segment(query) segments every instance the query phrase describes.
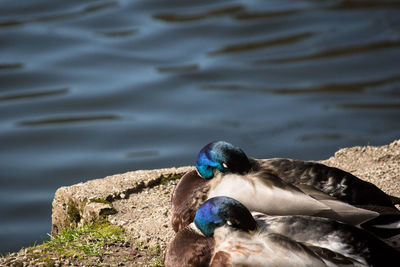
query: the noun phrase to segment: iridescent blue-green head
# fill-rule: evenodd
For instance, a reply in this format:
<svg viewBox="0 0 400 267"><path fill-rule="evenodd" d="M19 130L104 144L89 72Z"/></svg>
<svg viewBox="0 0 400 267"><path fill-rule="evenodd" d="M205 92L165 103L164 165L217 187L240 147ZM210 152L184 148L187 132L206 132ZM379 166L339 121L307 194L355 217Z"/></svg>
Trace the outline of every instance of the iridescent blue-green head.
<svg viewBox="0 0 400 267"><path fill-rule="evenodd" d="M236 147L229 143L224 141L217 141L208 144L202 148L198 155L196 162L196 167L198 172L202 178L209 179L213 177L216 170L218 170L224 173L229 172L243 174L249 171L251 167L248 157L246 155L240 148Z"/></svg>
<svg viewBox="0 0 400 267"><path fill-rule="evenodd" d="M204 203L202 205L197 211L194 219L194 223L199 230L206 236L213 236L215 229L224 225L227 224L234 228L243 230L244 231L254 231L257 229L257 225L249 210L242 204L233 198L222 196L211 198Z"/></svg>

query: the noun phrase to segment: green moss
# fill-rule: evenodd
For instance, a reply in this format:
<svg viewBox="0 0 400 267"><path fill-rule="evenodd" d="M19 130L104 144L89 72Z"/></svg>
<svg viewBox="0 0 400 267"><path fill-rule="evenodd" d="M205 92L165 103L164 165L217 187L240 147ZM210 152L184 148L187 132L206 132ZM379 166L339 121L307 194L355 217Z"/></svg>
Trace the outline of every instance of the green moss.
<svg viewBox="0 0 400 267"><path fill-rule="evenodd" d="M106 220L105 220L94 223L92 229L92 234L93 234L95 238L102 238L111 239L114 241L121 240L120 237L124 232L124 231L121 226L114 225L110 223Z"/></svg>
<svg viewBox="0 0 400 267"><path fill-rule="evenodd" d="M170 182L171 181L179 179L184 175L182 174L172 174L168 176L162 176L161 179L160 183L164 185Z"/></svg>
<svg viewBox="0 0 400 267"><path fill-rule="evenodd" d="M150 266L155 267L160 267L164 266L163 261L161 257L162 256L157 256L155 255L159 255L163 252L161 250L161 246L158 242L154 247L150 247L149 250L155 257L156 258L152 259Z"/></svg>
<svg viewBox="0 0 400 267"><path fill-rule="evenodd" d="M151 251L156 253L160 253L161 252L161 248L160 244L158 244L155 246L150 248Z"/></svg>
<svg viewBox="0 0 400 267"><path fill-rule="evenodd" d="M112 205L112 203L106 200L101 199L97 198L94 198L90 199L90 202L100 203L105 204Z"/></svg>
<svg viewBox="0 0 400 267"><path fill-rule="evenodd" d="M136 247L139 248L143 248L143 243L139 241L138 240L135 244Z"/></svg>
<svg viewBox="0 0 400 267"><path fill-rule="evenodd" d="M108 215L116 214L117 212L117 210L116 209L112 207L113 208L102 209L99 214L101 215L99 216L104 216L104 217Z"/></svg>
<svg viewBox="0 0 400 267"><path fill-rule="evenodd" d="M108 205L110 206L109 208L105 208L101 209L100 213L98 214L104 218L106 217L104 216L115 214L117 213L117 210L113 207L112 203L106 200L105 200L98 198L93 198L88 201L94 203L99 203Z"/></svg>
<svg viewBox="0 0 400 267"><path fill-rule="evenodd" d="M85 198L82 202L82 208L84 208L89 201L88 198Z"/></svg>
<svg viewBox="0 0 400 267"><path fill-rule="evenodd" d="M151 265L149 266L156 267L162 267L164 266L163 261L160 257L158 257L156 258L151 261Z"/></svg>
<svg viewBox="0 0 400 267"><path fill-rule="evenodd" d="M76 204L71 200L68 203L68 210L67 208L68 219L71 224L75 226L80 220L81 218L79 210Z"/></svg>

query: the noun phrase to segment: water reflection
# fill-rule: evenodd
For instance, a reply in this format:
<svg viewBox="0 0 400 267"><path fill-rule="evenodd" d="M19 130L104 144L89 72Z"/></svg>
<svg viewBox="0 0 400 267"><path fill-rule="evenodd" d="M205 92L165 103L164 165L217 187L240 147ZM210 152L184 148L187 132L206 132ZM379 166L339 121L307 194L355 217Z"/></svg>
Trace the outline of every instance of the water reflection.
<svg viewBox="0 0 400 267"><path fill-rule="evenodd" d="M367 1L353 0L342 0L337 2L340 2L338 3L331 8L336 9L356 9L375 8L400 8L400 2L395 0L393 1L377 1L371 0Z"/></svg>
<svg viewBox="0 0 400 267"><path fill-rule="evenodd" d="M136 29L122 29L120 30L114 30L99 32L97 32L98 35L109 38L119 38L128 37L138 33L138 30Z"/></svg>
<svg viewBox="0 0 400 267"><path fill-rule="evenodd" d="M314 93L356 93L354 92L360 93L367 89L372 87L381 86L395 82L400 81L400 76L395 76L393 77L389 77L385 79L374 80L362 82L356 82L344 84L331 84L317 87L313 87L293 89L276 89L272 91L279 94L291 94Z"/></svg>
<svg viewBox="0 0 400 267"><path fill-rule="evenodd" d="M69 89L67 88L61 88L63 89L58 89L42 91L28 92L20 92L11 94L1 95L0 96L0 101L16 100L28 98L44 97L49 96L60 95L68 93Z"/></svg>
<svg viewBox="0 0 400 267"><path fill-rule="evenodd" d="M350 109L368 109L366 110L375 109L399 109L400 107L400 103L396 103L398 102L394 103L351 103L339 105L343 108Z"/></svg>
<svg viewBox="0 0 400 267"><path fill-rule="evenodd" d="M320 52L310 55L293 57L289 58L273 59L260 60L256 61L257 64L268 63L283 63L301 61L326 58L339 57L349 55L354 55L371 52L377 51L383 49L388 49L393 48L400 47L400 41L393 41L383 41L375 43L358 45L359 46L352 46L341 48L337 48L325 51Z"/></svg>
<svg viewBox="0 0 400 267"><path fill-rule="evenodd" d="M343 139L347 136L342 134L328 133L316 133L314 134L309 134L300 136L298 139L299 140L303 142L311 142L317 140L327 141L332 140L338 140Z"/></svg>
<svg viewBox="0 0 400 267"><path fill-rule="evenodd" d="M202 87L203 90L222 91L237 91L256 92L293 95L296 94L308 94L341 93L346 94L357 93L361 93L368 89L376 87L382 87L386 85L395 84L400 81L400 76L395 76L382 79L358 82L354 82L339 84L332 83L319 86L309 86L305 88L284 88L262 87L255 87L240 85L231 84L229 85L226 84L218 85L209 84ZM388 91L394 94L399 93L396 86Z"/></svg>
<svg viewBox="0 0 400 267"><path fill-rule="evenodd" d="M143 151L136 151L127 153L126 156L128 158L141 158L155 157L159 155L159 151L155 150L147 150Z"/></svg>
<svg viewBox="0 0 400 267"><path fill-rule="evenodd" d="M258 49L262 49L274 46L288 45L293 44L293 45L297 42L301 41L312 36L312 33L301 33L290 36L278 37L274 39L270 40L259 41L246 43L242 44L232 45L225 46L224 48L208 53L212 55L231 53L244 52ZM261 60L257 62L262 62Z"/></svg>
<svg viewBox="0 0 400 267"><path fill-rule="evenodd" d="M189 65L173 66L169 66L157 67L157 70L162 73L165 72L165 73L170 72L186 72L195 71L199 69L199 66L196 64L193 64Z"/></svg>
<svg viewBox="0 0 400 267"><path fill-rule="evenodd" d="M0 70L16 69L20 69L23 68L24 64L22 63L0 63Z"/></svg>
<svg viewBox="0 0 400 267"><path fill-rule="evenodd" d="M229 15L237 13L244 10L245 9L241 6L229 6L231 7L226 7L215 9L209 10L202 12L186 14L173 14L175 13L168 14L157 14L153 16L154 18L167 22L183 22L200 20L208 18L220 16L225 15Z"/></svg>
<svg viewBox="0 0 400 267"><path fill-rule="evenodd" d="M48 118L37 120L28 120L19 122L18 124L22 126L36 126L52 124L60 124L79 123L95 121L117 120L121 119L121 117L120 116L112 115L94 115L92 116L84 116L68 117Z"/></svg>
<svg viewBox="0 0 400 267"><path fill-rule="evenodd" d="M31 23L36 22L49 22L53 21L71 19L77 17L79 17L83 15L101 11L105 9L116 7L119 3L116 1L110 1L108 2L104 2L92 4L82 7L76 11L63 13L59 13L54 15L44 15L32 18L22 18L18 20L6 20L0 21L0 27L8 27Z"/></svg>

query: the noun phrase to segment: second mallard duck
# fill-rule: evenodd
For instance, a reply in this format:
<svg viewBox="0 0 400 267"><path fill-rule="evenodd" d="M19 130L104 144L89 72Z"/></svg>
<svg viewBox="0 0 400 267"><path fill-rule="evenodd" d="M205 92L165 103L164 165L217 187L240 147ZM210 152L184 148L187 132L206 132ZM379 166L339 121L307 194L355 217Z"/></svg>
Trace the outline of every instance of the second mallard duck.
<svg viewBox="0 0 400 267"><path fill-rule="evenodd" d="M397 266L400 253L372 235L367 232L350 225L343 224L330 219L305 216L269 216L259 213L250 213L248 209L235 199L221 196L209 199L197 210L193 223L180 230L168 246L165 255L165 266L305 266Z"/></svg>

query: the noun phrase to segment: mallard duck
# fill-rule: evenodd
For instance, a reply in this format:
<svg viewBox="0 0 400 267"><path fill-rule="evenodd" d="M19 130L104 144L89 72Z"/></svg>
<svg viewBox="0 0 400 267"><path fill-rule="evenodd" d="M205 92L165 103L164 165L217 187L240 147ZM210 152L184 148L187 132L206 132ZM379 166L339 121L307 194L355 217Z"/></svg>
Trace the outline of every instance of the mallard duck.
<svg viewBox="0 0 400 267"><path fill-rule="evenodd" d="M197 158L196 165L198 173L202 178L209 179L213 178L216 172L244 174L262 171L266 171L293 185L304 185L313 187L337 199L353 205L371 206L380 206L398 210L393 206L400 203L400 198L388 195L372 183L360 179L352 174L337 168L327 166L320 163L283 158L261 159L248 158L244 152L239 148L225 141L219 141L210 143L202 148Z"/></svg>
<svg viewBox="0 0 400 267"><path fill-rule="evenodd" d="M370 231L374 231L376 222L372 220L378 218L377 223L381 225L376 233L380 233L385 224L391 224L400 220L400 214L392 202L392 198L375 186L339 169L312 162L297 161L288 159L278 159L260 160L248 158L242 150L226 142L221 141L208 144L199 153L196 163L196 171L189 172L183 176L174 191L172 198L172 228L177 231L192 222L196 210L205 200L217 196L229 196L241 202L251 211L256 211L271 215L307 215L330 218L354 225L367 224ZM399 225L395 225L390 234L386 231L384 238L390 238L400 233ZM382 216L382 209L394 215ZM362 208L350 204L362 205ZM375 211L363 207L372 207Z"/></svg>
<svg viewBox="0 0 400 267"><path fill-rule="evenodd" d="M245 206L236 200L228 197L221 196L212 198L203 203L197 211L193 222L179 231L167 247L165 255L165 266L290 266L336 266L340 265L353 266L397 266L400 253L364 230L329 219L301 215L289 216L269 216L255 212L251 213Z"/></svg>

